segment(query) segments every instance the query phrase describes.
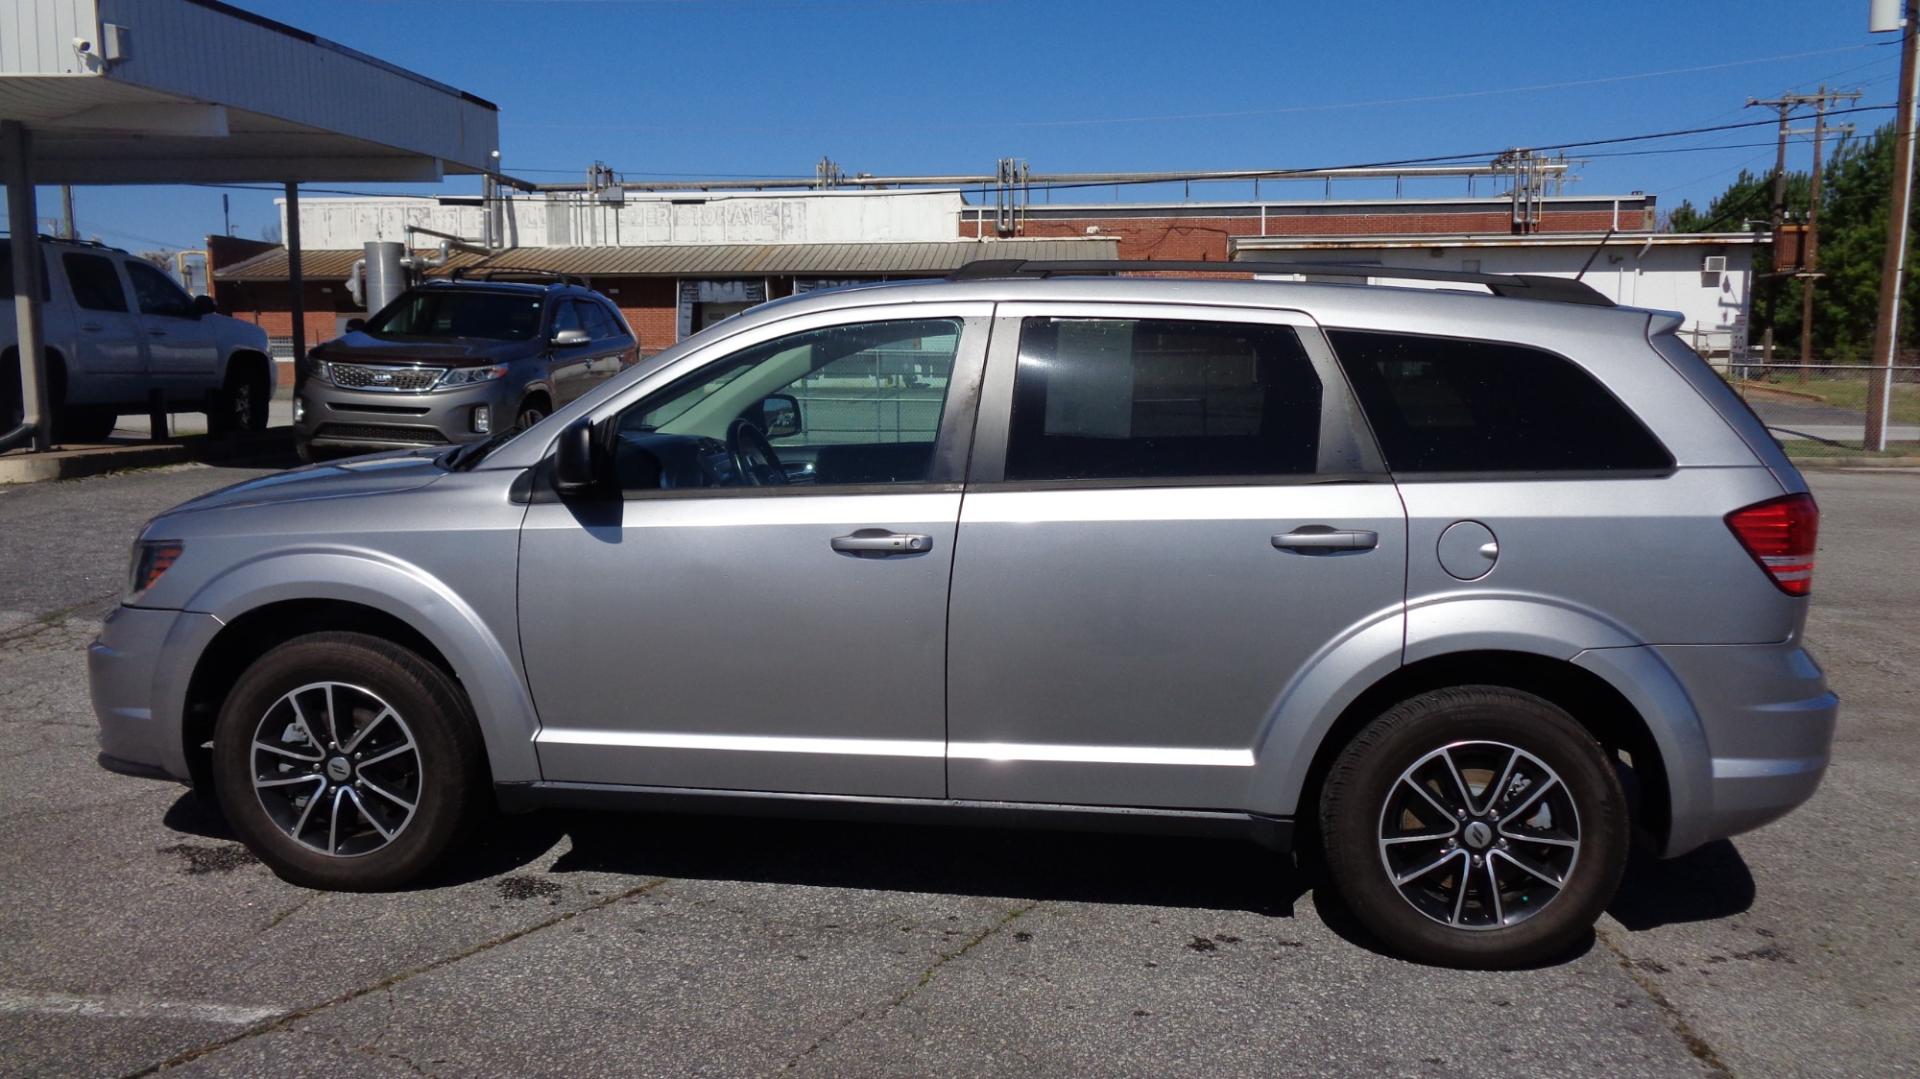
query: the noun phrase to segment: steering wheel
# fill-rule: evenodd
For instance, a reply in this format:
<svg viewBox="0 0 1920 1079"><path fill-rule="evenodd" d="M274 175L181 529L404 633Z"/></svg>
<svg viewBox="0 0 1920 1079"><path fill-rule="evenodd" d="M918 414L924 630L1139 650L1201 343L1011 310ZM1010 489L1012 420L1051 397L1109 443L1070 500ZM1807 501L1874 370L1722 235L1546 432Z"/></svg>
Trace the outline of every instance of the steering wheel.
<svg viewBox="0 0 1920 1079"><path fill-rule="evenodd" d="M728 427L726 435L726 448L736 474L743 484L755 486L786 485L788 481L787 475L773 448L759 427L745 417L735 419Z"/></svg>

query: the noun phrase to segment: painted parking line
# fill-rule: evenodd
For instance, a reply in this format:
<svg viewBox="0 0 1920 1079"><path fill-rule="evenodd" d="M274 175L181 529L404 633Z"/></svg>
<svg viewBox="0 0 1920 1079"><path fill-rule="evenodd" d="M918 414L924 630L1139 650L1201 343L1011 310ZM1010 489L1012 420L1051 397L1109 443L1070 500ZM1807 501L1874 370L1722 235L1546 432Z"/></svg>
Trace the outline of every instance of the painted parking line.
<svg viewBox="0 0 1920 1079"><path fill-rule="evenodd" d="M0 989L0 1015L20 1014L63 1015L104 1019L155 1019L237 1025L248 1025L288 1013L291 1009L275 1006L248 1006L208 1002L167 1000L133 996L92 996Z"/></svg>

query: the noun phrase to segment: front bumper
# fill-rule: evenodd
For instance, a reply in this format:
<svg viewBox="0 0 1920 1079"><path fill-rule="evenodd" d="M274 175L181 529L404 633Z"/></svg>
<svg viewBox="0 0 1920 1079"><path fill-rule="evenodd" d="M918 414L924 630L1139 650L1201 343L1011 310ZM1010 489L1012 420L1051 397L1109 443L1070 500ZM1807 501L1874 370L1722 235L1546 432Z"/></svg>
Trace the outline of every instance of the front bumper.
<svg viewBox="0 0 1920 1079"><path fill-rule="evenodd" d="M304 414L294 425L297 440L314 446L368 449L449 445L478 440L512 422L520 395L520 387L513 379L502 379L449 390L420 393L369 392L344 389L312 379L299 390ZM474 412L481 407L489 411L489 432L474 431Z"/></svg>
<svg viewBox="0 0 1920 1079"><path fill-rule="evenodd" d="M91 698L98 721L102 763L116 771L157 771L180 781L190 780L182 734L182 718L192 663L222 626L218 619L208 614L120 606L108 616L87 652Z"/></svg>

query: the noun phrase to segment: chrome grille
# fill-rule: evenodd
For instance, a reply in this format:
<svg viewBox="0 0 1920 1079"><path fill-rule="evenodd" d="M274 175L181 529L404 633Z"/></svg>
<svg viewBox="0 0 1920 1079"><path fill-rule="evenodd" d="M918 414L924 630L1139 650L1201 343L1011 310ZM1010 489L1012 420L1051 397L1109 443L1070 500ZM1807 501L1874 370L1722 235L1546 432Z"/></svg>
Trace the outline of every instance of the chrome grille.
<svg viewBox="0 0 1920 1079"><path fill-rule="evenodd" d="M335 385L345 388L385 392L420 392L430 389L442 375L444 369L436 368L346 364L336 362L329 365L332 380Z"/></svg>

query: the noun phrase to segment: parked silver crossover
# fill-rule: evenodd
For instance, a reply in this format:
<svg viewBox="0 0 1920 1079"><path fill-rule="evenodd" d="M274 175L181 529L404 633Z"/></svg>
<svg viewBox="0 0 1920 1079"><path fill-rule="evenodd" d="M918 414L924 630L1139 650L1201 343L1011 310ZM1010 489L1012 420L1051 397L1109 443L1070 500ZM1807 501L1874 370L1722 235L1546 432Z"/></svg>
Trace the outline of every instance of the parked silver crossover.
<svg viewBox="0 0 1920 1079"><path fill-rule="evenodd" d="M1402 953L1436 963L1495 967L1551 959L1585 935L1616 889L1635 828L1671 857L1773 820L1809 797L1825 769L1838 705L1803 642L1818 512L1803 480L1736 395L1675 336L1677 316L1613 306L1580 284L1539 278L1427 274L1454 288L1058 275L1061 266L994 264L934 282L858 287L769 303L711 328L591 390L526 431L460 447L357 458L246 482L162 513L137 538L128 594L90 650L105 765L185 780L213 794L246 844L285 879L316 887L382 890L419 879L489 802L982 821L1245 835L1277 848L1311 836L1334 888L1365 926Z"/></svg>

